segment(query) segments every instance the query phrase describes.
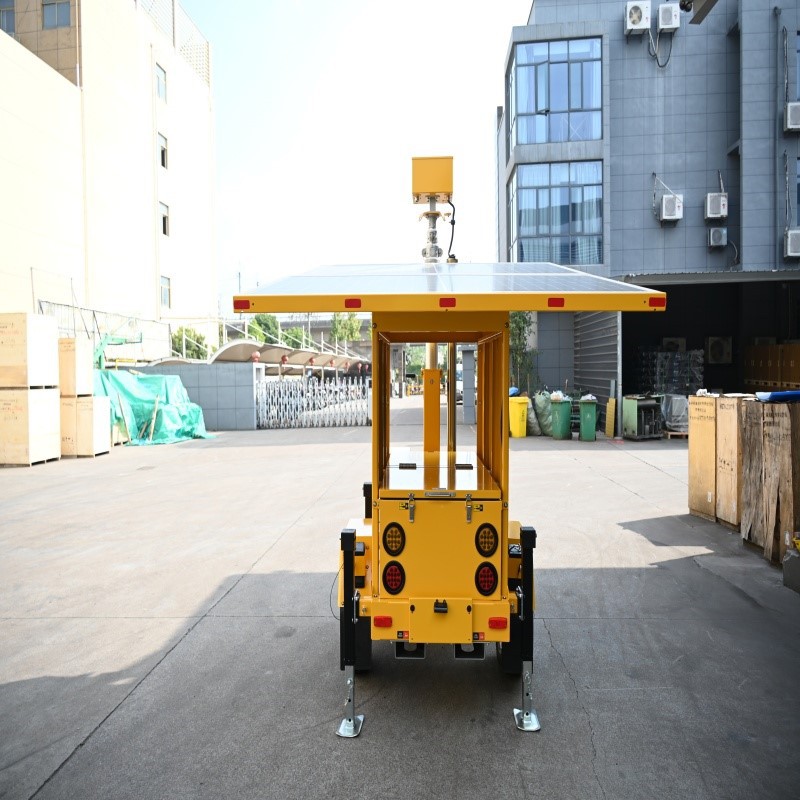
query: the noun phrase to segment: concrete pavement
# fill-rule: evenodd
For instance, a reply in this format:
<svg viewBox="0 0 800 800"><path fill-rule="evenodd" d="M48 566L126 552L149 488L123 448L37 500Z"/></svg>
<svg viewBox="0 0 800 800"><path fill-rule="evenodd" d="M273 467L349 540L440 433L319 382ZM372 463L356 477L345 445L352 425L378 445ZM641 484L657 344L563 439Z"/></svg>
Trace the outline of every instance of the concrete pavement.
<svg viewBox="0 0 800 800"><path fill-rule="evenodd" d="M482 662L454 662L449 650L431 648L425 661L395 661L389 647L375 646L374 672L358 679L356 705L366 718L362 737L347 742L334 735L343 713L343 679L338 667L338 627L331 610L341 528L364 507L360 487L369 477L369 428L223 433L213 439L149 448L116 448L107 456L0 470L0 798L343 798L352 796L462 798L468 792L534 798L792 798L800 784L800 702L796 699L800 658L800 596L782 587L781 574L725 528L687 514L687 444L681 441L593 442L516 439L511 442L511 512L538 530L534 697L543 730L532 735L516 731L511 710L520 702L520 683L500 675L492 655ZM420 441L414 415L396 428L395 440Z"/></svg>

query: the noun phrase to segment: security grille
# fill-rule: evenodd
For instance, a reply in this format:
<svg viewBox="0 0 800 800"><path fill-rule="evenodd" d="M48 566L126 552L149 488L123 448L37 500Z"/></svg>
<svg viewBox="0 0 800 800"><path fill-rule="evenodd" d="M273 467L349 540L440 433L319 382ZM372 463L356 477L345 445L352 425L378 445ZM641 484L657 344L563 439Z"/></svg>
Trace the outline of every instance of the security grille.
<svg viewBox="0 0 800 800"><path fill-rule="evenodd" d="M256 384L256 405L257 425L258 429L365 426L370 424L369 407L369 382L364 378L321 381L315 379L297 380L263 380Z"/></svg>

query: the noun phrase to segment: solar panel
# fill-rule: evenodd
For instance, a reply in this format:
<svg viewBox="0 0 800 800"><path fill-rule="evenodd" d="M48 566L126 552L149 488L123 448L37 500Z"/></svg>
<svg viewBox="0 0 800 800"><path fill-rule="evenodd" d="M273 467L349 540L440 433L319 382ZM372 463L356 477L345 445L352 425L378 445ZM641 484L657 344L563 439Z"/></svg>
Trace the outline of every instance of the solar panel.
<svg viewBox="0 0 800 800"><path fill-rule="evenodd" d="M322 267L301 275L287 277L234 297L234 310L261 313L299 312L460 310L473 311L559 310L565 311L659 311L666 307L666 294L657 291L546 262L526 262L522 263L452 264L349 265Z"/></svg>

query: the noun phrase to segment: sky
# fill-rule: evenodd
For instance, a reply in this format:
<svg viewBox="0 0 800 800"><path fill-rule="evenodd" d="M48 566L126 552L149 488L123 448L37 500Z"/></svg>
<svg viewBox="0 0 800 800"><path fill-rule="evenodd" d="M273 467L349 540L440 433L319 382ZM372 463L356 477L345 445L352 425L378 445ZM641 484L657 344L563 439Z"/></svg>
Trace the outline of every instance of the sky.
<svg viewBox="0 0 800 800"><path fill-rule="evenodd" d="M513 26L526 24L532 0L230 0L179 0L212 46L212 76L216 133L217 217L217 253L223 314L240 285L245 290L322 265L419 262L426 239L426 223L418 218L424 207L411 202L411 156L454 156L455 253L460 262L497 261L495 165L496 108L504 103L504 65ZM439 222L439 244L447 251L452 226Z"/></svg>

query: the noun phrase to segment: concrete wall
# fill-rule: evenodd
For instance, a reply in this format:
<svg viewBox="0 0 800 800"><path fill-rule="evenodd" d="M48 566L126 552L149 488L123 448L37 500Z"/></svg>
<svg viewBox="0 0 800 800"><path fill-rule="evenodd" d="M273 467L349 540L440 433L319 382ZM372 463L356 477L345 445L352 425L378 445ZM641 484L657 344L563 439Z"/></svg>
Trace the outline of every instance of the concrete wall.
<svg viewBox="0 0 800 800"><path fill-rule="evenodd" d="M256 381L263 378L265 366L247 362L235 363L161 365L139 368L142 372L179 376L191 400L203 409L204 421L208 430L256 430Z"/></svg>
<svg viewBox="0 0 800 800"><path fill-rule="evenodd" d="M74 85L11 37L0 31L0 177L0 312L35 312L35 300L42 297L66 304L84 296L84 222L80 93Z"/></svg>

